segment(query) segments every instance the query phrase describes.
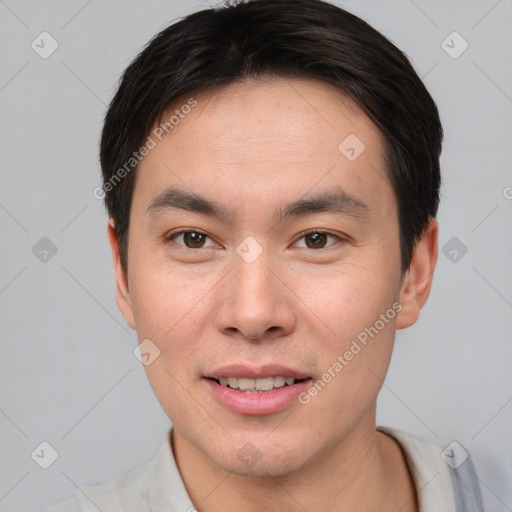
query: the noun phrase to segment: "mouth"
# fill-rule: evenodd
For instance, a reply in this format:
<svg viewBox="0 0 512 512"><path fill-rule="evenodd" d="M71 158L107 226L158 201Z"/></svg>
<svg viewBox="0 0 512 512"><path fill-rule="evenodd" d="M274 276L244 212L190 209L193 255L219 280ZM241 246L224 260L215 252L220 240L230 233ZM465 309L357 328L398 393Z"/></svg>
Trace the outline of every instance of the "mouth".
<svg viewBox="0 0 512 512"><path fill-rule="evenodd" d="M267 365L257 367L245 364L224 366L204 376L203 380L213 399L223 407L237 414L246 415L267 415L280 412L297 404L299 395L309 388L313 378L306 373L276 364Z"/></svg>
<svg viewBox="0 0 512 512"><path fill-rule="evenodd" d="M259 394L272 392L282 388L292 386L310 379L309 378L297 379L293 377L277 376L270 376L259 378L241 377L234 377L208 378L219 385L239 392L251 394L255 393Z"/></svg>

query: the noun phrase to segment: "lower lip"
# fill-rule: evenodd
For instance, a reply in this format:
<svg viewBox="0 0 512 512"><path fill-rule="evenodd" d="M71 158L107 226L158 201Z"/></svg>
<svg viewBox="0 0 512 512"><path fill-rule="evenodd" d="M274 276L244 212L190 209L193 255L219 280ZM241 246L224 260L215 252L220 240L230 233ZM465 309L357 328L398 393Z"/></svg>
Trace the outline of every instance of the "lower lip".
<svg viewBox="0 0 512 512"><path fill-rule="evenodd" d="M272 414L281 411L297 400L299 395L303 392L310 386L311 378L297 383L290 386L286 385L268 392L260 393L248 393L237 391L219 384L213 380L209 379L204 380L221 404L236 413L248 415L257 415Z"/></svg>

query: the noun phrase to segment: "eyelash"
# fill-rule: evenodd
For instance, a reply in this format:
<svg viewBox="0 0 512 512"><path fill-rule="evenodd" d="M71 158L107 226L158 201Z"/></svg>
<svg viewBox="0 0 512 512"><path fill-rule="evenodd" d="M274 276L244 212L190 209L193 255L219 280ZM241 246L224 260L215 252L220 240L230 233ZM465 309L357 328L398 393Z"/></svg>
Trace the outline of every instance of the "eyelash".
<svg viewBox="0 0 512 512"><path fill-rule="evenodd" d="M316 229L311 229L300 233L296 243L307 236L313 234L321 234L336 238L337 243L338 242L347 240L340 236L327 231ZM196 233L205 236L211 240L213 239L206 234L199 230L185 229L173 233L165 237L166 242L173 241L180 235L190 233ZM186 247L188 246L182 244L177 244L187 250L194 251L201 249L205 249L205 247L195 248ZM305 248L318 251L322 249L328 249L336 243L317 249Z"/></svg>

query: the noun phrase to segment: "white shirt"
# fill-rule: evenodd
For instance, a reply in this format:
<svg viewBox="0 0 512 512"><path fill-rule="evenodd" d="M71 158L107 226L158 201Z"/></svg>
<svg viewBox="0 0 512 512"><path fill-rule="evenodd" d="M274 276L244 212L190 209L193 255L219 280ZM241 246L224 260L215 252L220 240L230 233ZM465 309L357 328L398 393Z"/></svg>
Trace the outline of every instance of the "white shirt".
<svg viewBox="0 0 512 512"><path fill-rule="evenodd" d="M93 486L83 486L74 496L51 507L47 512L196 512L187 492L176 464L170 442L172 427L165 437L155 457L150 461L101 485ZM455 445L444 450L444 460L442 456L442 448L431 442L397 429L379 426L377 430L392 436L401 446L414 481L418 498L420 512L482 512L481 496L471 460L460 445Z"/></svg>

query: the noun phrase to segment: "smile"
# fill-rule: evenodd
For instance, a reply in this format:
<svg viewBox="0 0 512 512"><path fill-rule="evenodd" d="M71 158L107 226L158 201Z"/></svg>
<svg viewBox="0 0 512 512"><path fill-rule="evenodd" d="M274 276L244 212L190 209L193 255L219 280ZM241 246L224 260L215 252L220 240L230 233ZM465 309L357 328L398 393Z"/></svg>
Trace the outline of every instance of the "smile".
<svg viewBox="0 0 512 512"><path fill-rule="evenodd" d="M293 385L295 382L299 382L304 379L296 379L292 377L276 376L268 376L270 377L257 378L235 377L225 377L214 380L223 387L227 387L237 391L248 393L263 393L272 391L275 389Z"/></svg>

